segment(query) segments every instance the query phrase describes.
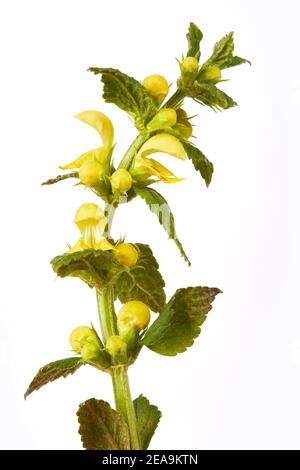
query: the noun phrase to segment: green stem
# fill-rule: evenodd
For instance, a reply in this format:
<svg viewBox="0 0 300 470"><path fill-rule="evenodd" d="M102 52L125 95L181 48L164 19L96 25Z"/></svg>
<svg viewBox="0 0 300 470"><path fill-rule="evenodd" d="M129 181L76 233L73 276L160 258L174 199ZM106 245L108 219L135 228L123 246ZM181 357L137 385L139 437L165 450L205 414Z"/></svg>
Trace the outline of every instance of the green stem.
<svg viewBox="0 0 300 470"><path fill-rule="evenodd" d="M128 378L127 370L127 366L117 366L113 368L112 377L113 386L116 405L116 409L124 416L127 422L129 428L131 443L131 449L136 450L140 450L140 444L139 437L137 429L136 416L134 407L131 396Z"/></svg>
<svg viewBox="0 0 300 470"><path fill-rule="evenodd" d="M119 166L119 168L125 169L128 170L131 164L133 159L140 148L149 138L149 133L145 132L138 135L126 152Z"/></svg>
<svg viewBox="0 0 300 470"><path fill-rule="evenodd" d="M113 335L117 335L116 315L115 314L114 309L113 288L108 288L100 290L97 289L96 292L99 318L102 334L104 345L108 338Z"/></svg>
<svg viewBox="0 0 300 470"><path fill-rule="evenodd" d="M175 108L181 103L185 96L185 95L181 88L178 88L175 92L163 106L163 108Z"/></svg>

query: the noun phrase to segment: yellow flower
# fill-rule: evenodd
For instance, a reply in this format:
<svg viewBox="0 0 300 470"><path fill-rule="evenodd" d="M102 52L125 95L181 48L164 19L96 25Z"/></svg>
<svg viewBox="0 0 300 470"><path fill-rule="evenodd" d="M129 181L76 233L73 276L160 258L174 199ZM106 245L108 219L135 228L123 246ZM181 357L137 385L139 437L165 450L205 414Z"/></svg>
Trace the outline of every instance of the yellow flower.
<svg viewBox="0 0 300 470"><path fill-rule="evenodd" d="M97 131L101 138L103 146L89 151L83 154L73 161L63 166L60 166L61 169L80 169L85 164L92 162L97 162L105 167L108 163L112 150L114 134L113 126L109 118L102 113L94 110L88 110L90 111L85 111L74 116L86 124L90 125L92 127Z"/></svg>
<svg viewBox="0 0 300 470"><path fill-rule="evenodd" d="M81 353L81 351L84 345L89 344L94 344L98 346L100 346L99 341L99 339L95 331L91 328L87 326L79 326L72 331L70 336L69 338L70 344L75 353Z"/></svg>
<svg viewBox="0 0 300 470"><path fill-rule="evenodd" d="M143 144L138 153L138 157L145 157L148 155L155 153L165 153L175 157L182 160L186 159L185 151L182 144L179 139L170 134L164 133L160 133L155 135L149 139Z"/></svg>
<svg viewBox="0 0 300 470"><path fill-rule="evenodd" d="M138 178L142 178L146 179L149 177L153 176L166 183L173 183L181 181L183 178L178 178L169 170L156 160L146 157L149 155L156 153L165 153L182 160L186 159L185 151L182 144L179 139L172 135L165 133L161 133L152 137L143 144L136 157L132 171L133 175Z"/></svg>
<svg viewBox="0 0 300 470"><path fill-rule="evenodd" d="M105 228L107 223L107 220L102 209L95 204L91 203L92 204L84 204L80 206L76 213L74 221L78 227L82 235L82 241L77 242L75 246L78 245L84 247L93 248L100 242ZM74 251L74 247L70 250ZM76 252L80 250L75 249Z"/></svg>
<svg viewBox="0 0 300 470"><path fill-rule="evenodd" d="M148 306L144 303L136 300L137 301L130 301L123 305L120 310L117 319L118 330L122 334L123 331L130 328L138 332L146 328L150 321L150 310Z"/></svg>

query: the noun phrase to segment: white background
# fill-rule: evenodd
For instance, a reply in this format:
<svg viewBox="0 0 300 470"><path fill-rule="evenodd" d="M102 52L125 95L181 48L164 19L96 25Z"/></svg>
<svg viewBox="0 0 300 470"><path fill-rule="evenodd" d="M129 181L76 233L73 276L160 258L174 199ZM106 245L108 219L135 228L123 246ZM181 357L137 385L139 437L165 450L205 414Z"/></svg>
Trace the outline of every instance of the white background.
<svg viewBox="0 0 300 470"><path fill-rule="evenodd" d="M218 114L189 102L185 105L190 114L200 113L195 120L198 145L215 164L215 173L209 190L190 165L163 156L161 161L187 179L182 184L159 187L174 210L178 233L193 263L189 269L141 200L137 200L120 210L116 217L113 235L126 234L128 241L151 243L167 282L168 296L181 286L199 285L218 286L225 292L216 301L196 345L185 353L174 358L163 357L144 350L130 375L134 397L143 393L163 411L163 418L152 442L153 449L193 449L300 448L300 414L299 223L298 215L299 185L299 8L297 0L275 1L141 1L9 1L0 3L1 80L0 93L1 151L1 296L0 358L1 366L1 449L81 449L75 414L79 403L93 396L113 402L109 377L86 367L70 378L48 385L24 402L22 395L31 379L41 365L69 355L68 335L75 326L97 321L94 294L77 279L56 280L49 264L50 258L64 251L67 242L74 243L79 235L71 220L79 204L95 200L91 194L66 182L47 188L39 186L41 181L58 174L58 166L99 144L96 132L71 117L76 113L88 109L100 109L113 120L117 145L116 158L120 157L137 133L124 113L102 101L99 78L85 71L88 66L113 66L139 79L153 73L160 73L173 83L179 74L175 57L186 51L185 35L190 21L197 23L204 32L203 57L208 57L214 43L231 30L235 31L237 53L252 60L253 67L245 65L224 73L231 80L222 87L239 102L240 107Z"/></svg>

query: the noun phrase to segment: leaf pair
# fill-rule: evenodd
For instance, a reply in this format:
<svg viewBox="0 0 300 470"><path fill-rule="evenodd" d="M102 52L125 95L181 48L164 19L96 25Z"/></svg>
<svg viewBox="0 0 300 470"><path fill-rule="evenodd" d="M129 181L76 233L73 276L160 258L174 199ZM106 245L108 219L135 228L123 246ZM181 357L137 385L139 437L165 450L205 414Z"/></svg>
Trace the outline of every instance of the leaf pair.
<svg viewBox="0 0 300 470"><path fill-rule="evenodd" d="M131 448L128 426L123 416L119 413L111 408L109 404L103 400L89 399L80 405L77 415L80 425L79 430L84 448L88 450L130 450ZM156 406L150 404L147 398L141 395L134 401L136 415L138 432L142 449L147 449L161 417L161 413Z"/></svg>
<svg viewBox="0 0 300 470"><path fill-rule="evenodd" d="M133 300L139 300L144 302L155 312L161 311L165 304L164 281L160 273L158 264L149 246L144 244L135 244L136 247L139 252L139 256L137 264L131 268L125 267L119 264L114 254L108 251L96 250L92 249L79 251L74 253L68 253L55 257L51 262L54 271L58 276L63 277L69 276L78 277L90 286L99 289L110 287L114 288L115 297L124 303Z"/></svg>

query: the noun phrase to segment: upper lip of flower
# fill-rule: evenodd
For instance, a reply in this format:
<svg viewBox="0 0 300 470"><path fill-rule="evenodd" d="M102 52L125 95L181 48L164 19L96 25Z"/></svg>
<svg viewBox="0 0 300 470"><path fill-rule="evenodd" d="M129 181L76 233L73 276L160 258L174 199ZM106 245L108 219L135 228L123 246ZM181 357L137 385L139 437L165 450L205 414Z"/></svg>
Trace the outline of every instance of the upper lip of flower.
<svg viewBox="0 0 300 470"><path fill-rule="evenodd" d="M109 157L112 151L113 145L114 131L113 126L109 118L102 113L98 111L93 110L88 110L73 116L86 124L91 126L97 131L101 138L103 146L86 152L71 162L67 164L59 167L61 169L78 169L86 162L95 160L101 163L105 162Z"/></svg>
<svg viewBox="0 0 300 470"><path fill-rule="evenodd" d="M159 133L148 139L138 152L134 164L134 169L143 171L150 176L155 176L161 181L169 183L179 182L185 178L178 178L169 170L156 160L147 157L154 153L165 153L179 159L184 160L187 158L182 144L178 138L170 134L164 133Z"/></svg>

